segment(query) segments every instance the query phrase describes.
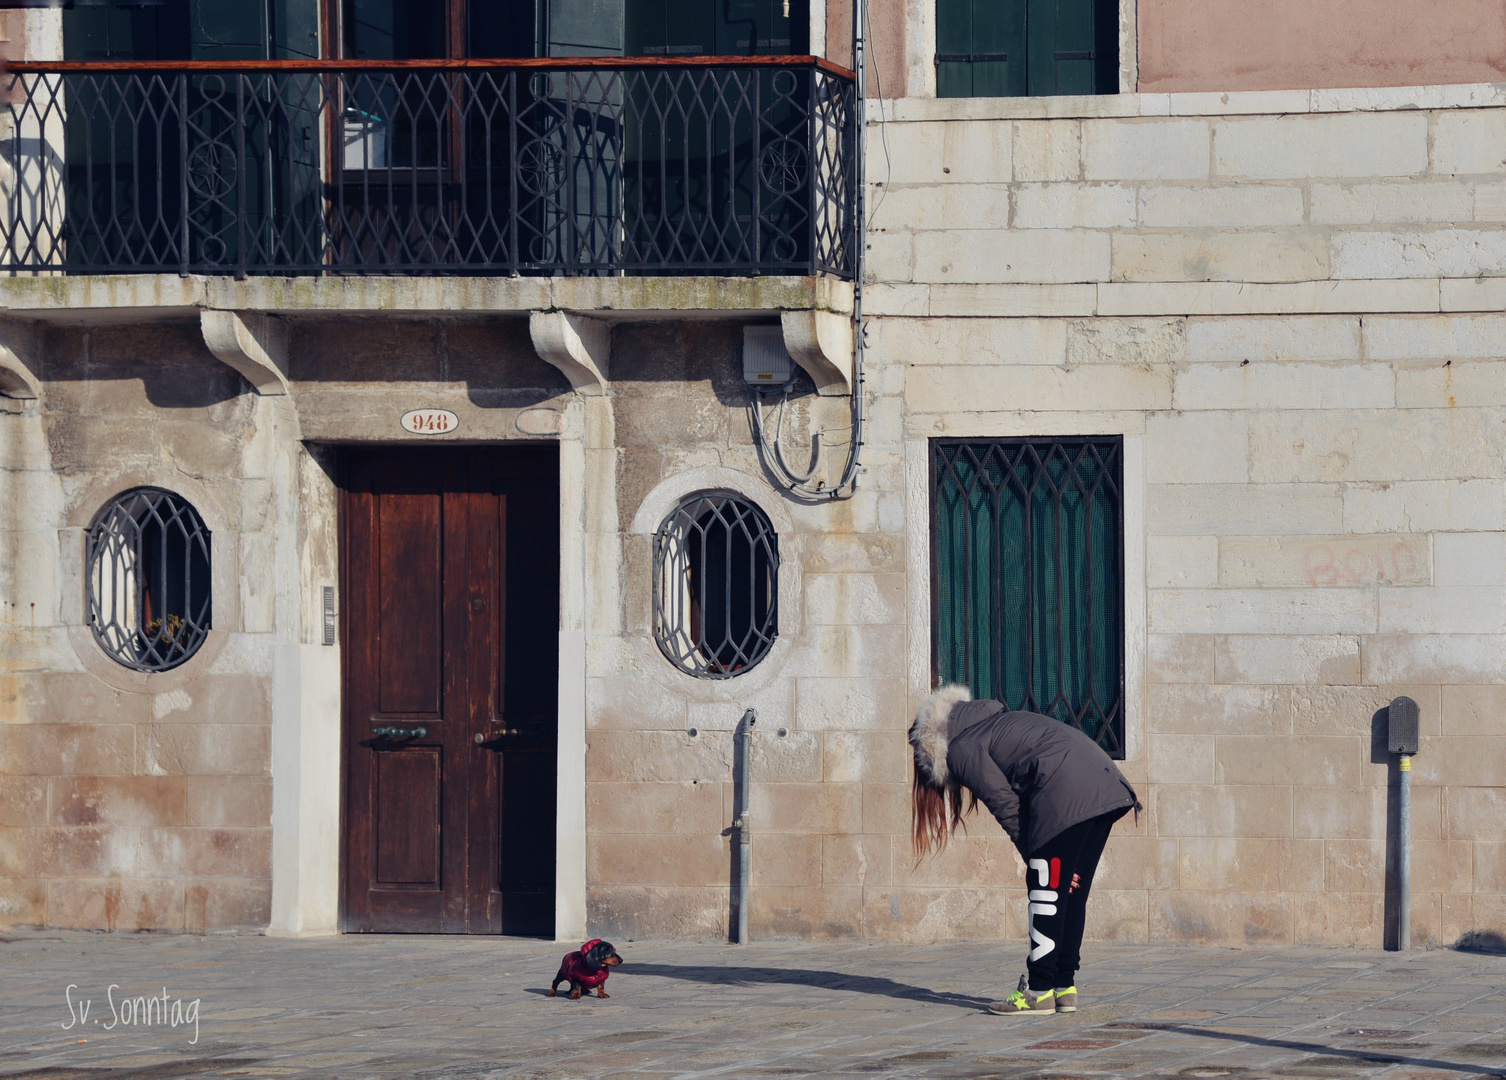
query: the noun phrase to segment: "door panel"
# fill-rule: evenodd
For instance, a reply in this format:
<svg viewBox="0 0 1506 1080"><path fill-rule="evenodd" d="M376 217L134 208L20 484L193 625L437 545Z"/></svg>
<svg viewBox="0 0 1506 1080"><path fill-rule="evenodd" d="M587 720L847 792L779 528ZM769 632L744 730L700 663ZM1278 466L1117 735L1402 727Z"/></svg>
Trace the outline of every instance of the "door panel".
<svg viewBox="0 0 1506 1080"><path fill-rule="evenodd" d="M381 751L372 754L374 770L373 793L377 818L375 829L377 839L373 880L382 885L426 885L437 888L440 884L440 799L442 783L439 752L432 748L420 747L408 749Z"/></svg>
<svg viewBox="0 0 1506 1080"><path fill-rule="evenodd" d="M441 497L438 493L416 494L388 493L380 501L378 511L379 581L379 710L384 716L439 715L442 685L442 599L444 579L444 549L441 534Z"/></svg>
<svg viewBox="0 0 1506 1080"><path fill-rule="evenodd" d="M521 447L483 450L359 452L348 459L342 533L345 610L345 714L346 794L345 927L353 931L553 934L558 592L558 485L555 447Z"/></svg>

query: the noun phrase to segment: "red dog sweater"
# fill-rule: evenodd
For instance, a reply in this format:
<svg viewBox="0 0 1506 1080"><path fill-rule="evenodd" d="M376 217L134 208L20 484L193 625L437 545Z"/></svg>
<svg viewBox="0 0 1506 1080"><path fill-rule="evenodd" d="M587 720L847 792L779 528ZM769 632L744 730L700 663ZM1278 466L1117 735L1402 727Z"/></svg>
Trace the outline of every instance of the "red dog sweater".
<svg viewBox="0 0 1506 1080"><path fill-rule="evenodd" d="M565 957L562 967L564 976L573 983L577 983L588 989L597 988L607 980L611 969L605 965L594 971L586 963L586 953L602 939L593 939L583 944L579 951L571 952Z"/></svg>

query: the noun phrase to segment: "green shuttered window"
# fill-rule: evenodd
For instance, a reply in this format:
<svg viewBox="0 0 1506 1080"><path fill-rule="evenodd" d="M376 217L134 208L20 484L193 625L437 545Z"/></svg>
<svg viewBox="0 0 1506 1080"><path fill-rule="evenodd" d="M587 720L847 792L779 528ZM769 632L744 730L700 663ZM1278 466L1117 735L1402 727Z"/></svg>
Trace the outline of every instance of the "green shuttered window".
<svg viewBox="0 0 1506 1080"><path fill-rule="evenodd" d="M938 97L969 97L1115 94L1118 88L1118 0L937 0L936 60Z"/></svg>
<svg viewBox="0 0 1506 1080"><path fill-rule="evenodd" d="M931 441L933 670L938 680L968 685L976 698L996 698L1013 708L1046 714L1084 730L1115 758L1124 757L1124 675L1122 439L1118 437Z"/></svg>

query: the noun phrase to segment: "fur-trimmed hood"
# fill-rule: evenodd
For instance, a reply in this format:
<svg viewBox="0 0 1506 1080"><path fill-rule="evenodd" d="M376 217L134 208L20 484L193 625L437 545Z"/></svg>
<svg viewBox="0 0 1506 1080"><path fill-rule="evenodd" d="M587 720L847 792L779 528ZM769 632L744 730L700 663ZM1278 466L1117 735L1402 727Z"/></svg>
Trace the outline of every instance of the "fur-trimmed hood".
<svg viewBox="0 0 1506 1080"><path fill-rule="evenodd" d="M949 723L952 710L957 704L973 700L970 690L962 685L950 684L939 688L929 695L922 704L909 731L909 740L914 750L916 770L934 784L945 787L950 779L947 756L950 733Z"/></svg>

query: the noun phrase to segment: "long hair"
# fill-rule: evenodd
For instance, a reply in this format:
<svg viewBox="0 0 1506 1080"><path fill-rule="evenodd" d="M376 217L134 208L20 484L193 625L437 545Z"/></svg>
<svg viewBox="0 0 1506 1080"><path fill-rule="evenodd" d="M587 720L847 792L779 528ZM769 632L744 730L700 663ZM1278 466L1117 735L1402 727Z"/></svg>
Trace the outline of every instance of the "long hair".
<svg viewBox="0 0 1506 1080"><path fill-rule="evenodd" d="M953 779L943 785L931 781L922 770L917 768L913 774L912 801L912 841L917 866L929 855L943 853L952 834L960 827L967 829L962 817L976 810L978 798L969 788L967 804L964 809L962 786Z"/></svg>

